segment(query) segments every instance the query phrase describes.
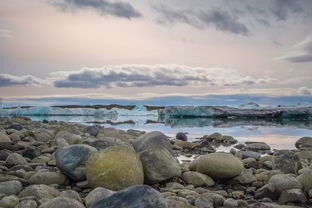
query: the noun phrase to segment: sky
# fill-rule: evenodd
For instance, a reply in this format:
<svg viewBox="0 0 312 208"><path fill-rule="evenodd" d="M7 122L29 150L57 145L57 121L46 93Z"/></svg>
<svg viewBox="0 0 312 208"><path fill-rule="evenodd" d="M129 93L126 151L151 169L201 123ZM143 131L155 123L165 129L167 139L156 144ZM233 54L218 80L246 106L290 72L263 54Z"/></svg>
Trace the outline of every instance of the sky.
<svg viewBox="0 0 312 208"><path fill-rule="evenodd" d="M288 104L285 100L296 102L311 103L312 97L312 0L211 0L207 1L195 0L131 0L127 1L103 0L0 0L0 96L5 103L42 104L79 103L79 100L86 102L113 102L117 100L136 100L144 103L144 100L159 100L159 104L177 103L179 99L193 99L192 104L199 100L219 98L218 104L234 98L238 101L261 101L269 99Z"/></svg>

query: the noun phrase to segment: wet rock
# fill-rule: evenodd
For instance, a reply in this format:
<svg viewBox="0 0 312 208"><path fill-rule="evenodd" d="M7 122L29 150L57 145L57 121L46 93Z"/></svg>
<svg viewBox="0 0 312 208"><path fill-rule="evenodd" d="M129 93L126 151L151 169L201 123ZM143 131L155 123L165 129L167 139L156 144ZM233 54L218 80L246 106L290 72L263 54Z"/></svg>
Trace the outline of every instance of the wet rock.
<svg viewBox="0 0 312 208"><path fill-rule="evenodd" d="M285 173L295 173L296 171L296 163L294 157L294 152L290 151L286 151L285 153L278 155L274 156L272 159L272 168L280 170Z"/></svg>
<svg viewBox="0 0 312 208"><path fill-rule="evenodd" d="M39 206L39 208L62 208L60 207L67 208L85 208L85 206L78 201L74 199L72 199L65 197L56 197L56 198L49 200Z"/></svg>
<svg viewBox="0 0 312 208"><path fill-rule="evenodd" d="M28 186L22 190L18 196L19 196L19 198L31 196L33 196L37 199L39 200L42 199L52 199L60 195L60 192L56 189L50 186L41 184L39 185L32 185Z"/></svg>
<svg viewBox="0 0 312 208"><path fill-rule="evenodd" d="M83 132L87 133L92 136L96 137L97 136L99 132L96 126L87 126L83 131Z"/></svg>
<svg viewBox="0 0 312 208"><path fill-rule="evenodd" d="M72 179L77 181L81 181L85 179L85 165L86 161L92 153L98 152L95 148L88 145L79 144L77 145L71 145L66 147L60 148L58 148L55 155L56 159L56 164L59 169L66 175L70 177Z"/></svg>
<svg viewBox="0 0 312 208"><path fill-rule="evenodd" d="M194 187L203 186L213 186L215 184L214 180L207 175L198 172L192 171L187 171L189 172L184 172L181 177L183 181L187 184L190 184L196 186Z"/></svg>
<svg viewBox="0 0 312 208"><path fill-rule="evenodd" d="M18 195L22 189L22 185L21 182L14 180L13 181L9 181L1 182L0 185L0 193L2 193L8 195Z"/></svg>
<svg viewBox="0 0 312 208"><path fill-rule="evenodd" d="M278 198L280 194L281 193L279 193L275 191L275 187L274 185L269 183L270 184L267 184L263 186L256 191L254 195L255 199L266 198L268 198L274 200L278 199Z"/></svg>
<svg viewBox="0 0 312 208"><path fill-rule="evenodd" d="M85 202L86 200L86 206L89 207L96 202L103 198L105 198L112 195L114 192L105 188L101 187L98 187L94 189L87 195Z"/></svg>
<svg viewBox="0 0 312 208"><path fill-rule="evenodd" d="M303 137L299 139L298 139L295 144L296 148L299 149L312 149L312 137Z"/></svg>
<svg viewBox="0 0 312 208"><path fill-rule="evenodd" d="M181 169L177 161L166 148L150 148L140 153L140 158L142 162L144 171L144 180L146 184L153 184L169 179L173 177L176 177L181 175Z"/></svg>
<svg viewBox="0 0 312 208"><path fill-rule="evenodd" d="M243 150L246 146L243 144L238 144L233 147L239 150Z"/></svg>
<svg viewBox="0 0 312 208"><path fill-rule="evenodd" d="M23 165L27 164L27 162L20 154L16 153L13 153L9 155L6 160L6 163L10 165Z"/></svg>
<svg viewBox="0 0 312 208"><path fill-rule="evenodd" d="M173 153L172 148L170 141L167 136L162 133L158 131L154 131L152 132L146 133L138 137L138 138L133 144L133 146L136 151L137 152L141 152L148 149L149 148L153 148L157 147L161 148L165 148L171 153Z"/></svg>
<svg viewBox="0 0 312 208"><path fill-rule="evenodd" d="M163 198L159 192L149 186L143 185L139 185L141 186L133 186L123 190L115 193L109 196L103 198L92 205L91 208L104 208L125 207L148 208L150 207L157 208L168 208L167 203L165 199Z"/></svg>
<svg viewBox="0 0 312 208"><path fill-rule="evenodd" d="M232 178L239 175L242 171L243 169L243 165L241 161L231 154L225 153L210 153L212 154L205 155L200 157L197 163L197 171L206 174L214 179L227 179Z"/></svg>
<svg viewBox="0 0 312 208"><path fill-rule="evenodd" d="M86 164L86 173L87 179L89 183L92 187L96 187L101 186L107 188L111 190L119 190L135 185L143 184L144 174L142 164L138 156L131 147L127 146L113 146L102 150L92 155L88 160Z"/></svg>
<svg viewBox="0 0 312 208"><path fill-rule="evenodd" d="M119 140L112 138L107 137L105 138L97 139L89 143L89 145L94 147L98 150L104 149L111 146L126 145L125 143Z"/></svg>
<svg viewBox="0 0 312 208"><path fill-rule="evenodd" d="M289 189L284 191L283 191L280 196L278 200L279 205L280 204L293 203L295 202L304 203L308 200L301 189Z"/></svg>
<svg viewBox="0 0 312 208"><path fill-rule="evenodd" d="M28 181L32 184L45 184L47 185L52 184L65 184L66 182L66 176L63 175L63 174L56 172L37 172L39 173L35 173L33 176L32 175Z"/></svg>
<svg viewBox="0 0 312 208"><path fill-rule="evenodd" d="M279 194L286 190L291 189L301 189L302 187L301 183L294 177L292 175L286 174L279 174L272 176L269 182L271 185L272 183L275 189L275 192Z"/></svg>
<svg viewBox="0 0 312 208"><path fill-rule="evenodd" d="M176 134L176 139L179 140L183 141L187 141L187 135L185 133L181 132L180 132Z"/></svg>

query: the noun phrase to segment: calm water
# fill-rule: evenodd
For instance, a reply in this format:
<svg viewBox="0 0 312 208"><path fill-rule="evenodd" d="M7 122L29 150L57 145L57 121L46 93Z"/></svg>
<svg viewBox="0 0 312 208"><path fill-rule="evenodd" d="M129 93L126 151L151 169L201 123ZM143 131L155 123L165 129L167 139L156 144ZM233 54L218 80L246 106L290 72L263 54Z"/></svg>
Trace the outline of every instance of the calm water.
<svg viewBox="0 0 312 208"><path fill-rule="evenodd" d="M36 117L32 116L31 119L39 121L46 120L54 120L78 123L81 123L87 125L92 125L94 124L89 122L101 122L97 125L102 125L106 127L111 127L125 130L130 129L134 129L148 131L160 131L171 137L175 137L176 133L181 132L187 132L189 140L193 142L197 138L217 132L226 135L234 136L241 144L247 141L262 141L267 143L274 149L293 149L297 139L304 136L312 136L312 121L294 121L284 120L280 121L254 120L250 121L242 120L224 120L202 119L176 119L164 121L159 121L157 116L119 116L118 118L110 119L82 116L68 116ZM228 150L232 147L218 147L218 150Z"/></svg>

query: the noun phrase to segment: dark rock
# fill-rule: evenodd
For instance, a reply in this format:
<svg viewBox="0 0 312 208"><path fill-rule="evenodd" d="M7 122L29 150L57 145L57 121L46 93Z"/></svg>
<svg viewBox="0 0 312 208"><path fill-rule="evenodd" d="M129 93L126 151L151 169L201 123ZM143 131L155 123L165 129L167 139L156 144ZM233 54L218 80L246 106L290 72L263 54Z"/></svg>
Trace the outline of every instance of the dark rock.
<svg viewBox="0 0 312 208"><path fill-rule="evenodd" d="M86 133L90 134L92 136L96 137L97 136L99 132L96 126L87 126L83 131Z"/></svg>
<svg viewBox="0 0 312 208"><path fill-rule="evenodd" d="M18 131L22 130L23 128L24 127L19 124L13 124L9 126L8 125L7 129L14 129Z"/></svg>
<svg viewBox="0 0 312 208"><path fill-rule="evenodd" d="M255 196L254 194L255 199L266 198L264 197L274 200L278 199L278 198L280 194L276 192L275 193L275 188L273 184L267 184L263 186L255 192Z"/></svg>
<svg viewBox="0 0 312 208"><path fill-rule="evenodd" d="M187 137L185 133L181 132L180 132L176 134L176 139L178 140L187 141Z"/></svg>
<svg viewBox="0 0 312 208"><path fill-rule="evenodd" d="M5 150L0 150L0 160L5 161L10 154L13 153L11 151L7 150L3 149Z"/></svg>
<svg viewBox="0 0 312 208"><path fill-rule="evenodd" d="M256 152L260 151L269 150L271 149L270 146L263 142L246 142L246 148L249 150L256 151Z"/></svg>
<svg viewBox="0 0 312 208"><path fill-rule="evenodd" d="M149 186L143 185L139 185L141 186L133 186L123 190L115 193L96 202L90 207L93 208L112 208L123 207L148 208L168 208L166 200L162 197L160 193Z"/></svg>
<svg viewBox="0 0 312 208"><path fill-rule="evenodd" d="M117 141L112 138L101 138L103 139L98 139L93 141L88 144L93 147L94 147L98 150L104 149L111 146L125 145L126 144L120 141Z"/></svg>
<svg viewBox="0 0 312 208"><path fill-rule="evenodd" d="M141 152L148 149L148 148L152 148L156 147L161 148L166 148L169 152L173 154L172 146L167 136L162 133L158 131L154 131L152 132L146 133L138 137L138 138L133 144L133 146L136 151L137 152Z"/></svg>
<svg viewBox="0 0 312 208"><path fill-rule="evenodd" d="M213 203L206 199L207 198L201 197L197 197L199 198L196 198L195 202L195 206L199 208L213 208Z"/></svg>
<svg viewBox="0 0 312 208"><path fill-rule="evenodd" d="M282 192L278 200L278 203L281 204L291 203L295 202L304 203L308 200L301 189L290 189Z"/></svg>
<svg viewBox="0 0 312 208"><path fill-rule="evenodd" d="M233 147L235 148L241 150L245 148L246 146L243 144L238 144Z"/></svg>
<svg viewBox="0 0 312 208"><path fill-rule="evenodd" d="M30 147L26 149L21 151L23 157L26 157L30 159L33 159L41 155L41 151L40 148L31 146L32 147Z"/></svg>
<svg viewBox="0 0 312 208"><path fill-rule="evenodd" d="M85 164L87 160L92 153L97 152L97 150L93 147L92 147L88 145L78 144L76 145L72 145L57 149L55 156L56 158L56 164L59 169L66 175L73 179L73 180L80 181L85 179L86 178L85 173Z"/></svg>

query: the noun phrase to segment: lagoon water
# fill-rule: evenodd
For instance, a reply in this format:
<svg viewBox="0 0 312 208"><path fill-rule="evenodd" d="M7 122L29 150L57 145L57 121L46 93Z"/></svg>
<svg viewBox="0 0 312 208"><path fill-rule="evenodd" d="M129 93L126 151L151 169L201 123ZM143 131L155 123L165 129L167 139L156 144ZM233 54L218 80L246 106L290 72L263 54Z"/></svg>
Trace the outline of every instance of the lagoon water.
<svg viewBox="0 0 312 208"><path fill-rule="evenodd" d="M194 141L204 135L208 135L217 132L226 135L232 136L241 143L248 141L262 141L270 145L272 149L294 149L296 140L304 136L312 136L312 121L297 121L281 120L277 121L267 120L217 120L200 118L198 119L176 119L164 121L159 121L157 116L118 116L118 118L108 119L102 117L86 116L27 116L34 120L40 121L45 120L53 120L78 123L89 125L99 125L126 130L131 129L143 130L147 132L152 131L160 131L173 138L174 138L177 132L187 132L189 141ZM227 151L232 147L219 146L216 150Z"/></svg>

